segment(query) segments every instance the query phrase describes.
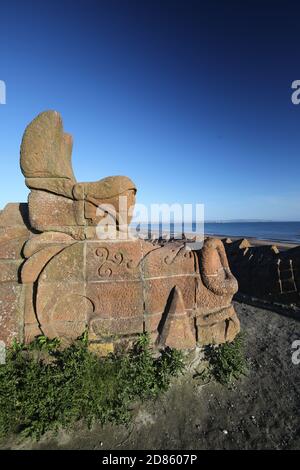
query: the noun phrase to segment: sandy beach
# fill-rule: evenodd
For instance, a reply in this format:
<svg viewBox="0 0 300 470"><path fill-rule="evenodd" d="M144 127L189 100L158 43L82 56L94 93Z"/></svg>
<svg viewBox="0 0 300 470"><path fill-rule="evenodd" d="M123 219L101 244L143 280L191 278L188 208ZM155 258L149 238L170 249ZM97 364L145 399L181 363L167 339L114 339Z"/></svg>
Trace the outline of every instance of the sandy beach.
<svg viewBox="0 0 300 470"><path fill-rule="evenodd" d="M235 241L244 238L246 238L252 246L261 246L276 245L279 250L280 251L284 251L299 246L299 244L290 242L289 243L280 241L272 240L261 240L256 238L246 237L228 237L225 235L205 235L205 236L217 238L219 239L230 238L230 240Z"/></svg>
<svg viewBox="0 0 300 470"><path fill-rule="evenodd" d="M295 242L288 242L273 240L272 239L268 240L262 240L257 238L249 237L236 236L236 237L229 236L225 234L224 235L208 234L204 234L204 238L208 237L220 239L229 239L234 242L234 241L239 240L246 238L252 246L262 246L275 245L280 251L284 251L299 246L299 244ZM190 232L186 232L184 236L188 239L192 239L195 237L195 233ZM159 231L152 230L152 236L159 236ZM170 235L163 231L162 238ZM145 235L147 232L143 230L139 232ZM180 238L180 235L177 236Z"/></svg>

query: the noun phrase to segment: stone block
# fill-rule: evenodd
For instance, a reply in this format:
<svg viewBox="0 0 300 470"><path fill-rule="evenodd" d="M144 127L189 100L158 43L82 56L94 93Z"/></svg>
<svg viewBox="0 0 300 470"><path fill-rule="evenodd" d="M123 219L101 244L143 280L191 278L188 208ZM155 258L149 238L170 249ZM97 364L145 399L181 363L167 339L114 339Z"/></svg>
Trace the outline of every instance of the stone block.
<svg viewBox="0 0 300 470"><path fill-rule="evenodd" d="M60 245L67 246L75 242L73 238L69 235L61 232L46 232L34 235L29 238L24 246L23 253L26 259L33 255L40 250L49 247L47 246Z"/></svg>
<svg viewBox="0 0 300 470"><path fill-rule="evenodd" d="M195 273L195 258L194 254L191 250L187 250L184 245L180 244L179 247L176 243L173 244L154 249L144 256L142 263L142 267L143 275L145 279L157 278L162 276L187 275Z"/></svg>
<svg viewBox="0 0 300 470"><path fill-rule="evenodd" d="M94 316L113 319L120 318L129 318L143 315L143 285L141 281L113 281L111 282L105 282L93 283L91 282L86 285L86 296L91 299L95 307Z"/></svg>
<svg viewBox="0 0 300 470"><path fill-rule="evenodd" d="M48 111L40 114L28 125L24 133L21 146L21 168L23 173L26 178L60 178L64 179L75 180L73 172L70 163L72 148L72 137L63 132L63 125L61 117L57 111Z"/></svg>
<svg viewBox="0 0 300 470"><path fill-rule="evenodd" d="M22 258L22 250L25 243L28 237L29 236L27 236L19 238L9 240L4 242L0 242L0 259L14 259L16 260Z"/></svg>
<svg viewBox="0 0 300 470"><path fill-rule="evenodd" d="M163 311L155 314L144 313L144 330L148 332L156 332L156 334L157 336L157 332L160 324L162 320ZM156 337L155 335L155 337L154 342L157 338Z"/></svg>
<svg viewBox="0 0 300 470"><path fill-rule="evenodd" d="M223 343L227 341L232 341L239 332L240 330L240 323L234 310L232 306L231 308L227 310L227 318L222 321L215 323L206 325L201 323L200 319L198 318L196 323L197 327L197 333L198 345L203 346L209 344L219 344Z"/></svg>
<svg viewBox="0 0 300 470"><path fill-rule="evenodd" d="M23 260L17 260L4 259L0 260L0 283L13 282L18 282L20 277L20 269L23 262Z"/></svg>
<svg viewBox="0 0 300 470"><path fill-rule="evenodd" d="M0 283L0 340L5 342L6 346L10 346L13 340L13 339L22 340L23 320L23 286L15 282L9 282L5 283Z"/></svg>
<svg viewBox="0 0 300 470"><path fill-rule="evenodd" d="M89 351L96 355L100 357L105 357L109 355L110 354L114 353L114 343L110 342L108 343L90 342L88 346Z"/></svg>
<svg viewBox="0 0 300 470"><path fill-rule="evenodd" d="M35 324L25 324L24 327L24 343L27 344L32 342L37 337L42 335L43 333L39 327L37 323Z"/></svg>
<svg viewBox="0 0 300 470"><path fill-rule="evenodd" d="M195 309L195 291L196 285L195 276L191 275L192 276L178 276L162 277L154 279L148 279L144 282L145 310L146 314L154 314L163 313L167 304L168 299L172 290L176 285L181 290L183 297L185 306L187 310Z"/></svg>
<svg viewBox="0 0 300 470"><path fill-rule="evenodd" d="M141 246L140 241L109 242L91 241L86 242L86 278L87 282L94 282L106 280L136 280L141 279L141 270L140 263L142 256Z"/></svg>
<svg viewBox="0 0 300 470"><path fill-rule="evenodd" d="M77 223L75 213L74 203L72 199L54 194L44 191L32 190L28 198L30 222L31 226L40 231L64 231L64 227L77 227Z"/></svg>
<svg viewBox="0 0 300 470"><path fill-rule="evenodd" d="M56 245L52 246L49 246L42 249L34 254L28 259L26 261L22 267L21 274L22 284L30 283L34 283L37 279L43 269L49 261L52 258L65 248L63 246Z"/></svg>
<svg viewBox="0 0 300 470"><path fill-rule="evenodd" d="M158 346L163 348L167 347L188 350L193 350L196 346L195 331L192 330L188 315L186 311L182 294L180 289L176 286L170 294L169 305L165 313L165 317L159 331L159 335L157 341Z"/></svg>
<svg viewBox="0 0 300 470"><path fill-rule="evenodd" d="M0 225L0 243L5 243L11 240L13 240L21 238L29 237L30 233L30 232L25 225L21 225L23 226L15 226L1 227Z"/></svg>
<svg viewBox="0 0 300 470"><path fill-rule="evenodd" d="M88 323L89 317L93 315L94 305L85 295L84 283L72 283L68 284L58 281L56 283L42 283L38 285L37 300L37 305L36 310L39 323L44 334L50 337L63 337L69 340L75 339L83 333Z"/></svg>
<svg viewBox="0 0 300 470"><path fill-rule="evenodd" d="M32 325L36 324L37 325L38 323L36 315L34 305L35 307L35 289L33 284L27 284L23 286L24 294L24 324L27 325L32 324Z"/></svg>
<svg viewBox="0 0 300 470"><path fill-rule="evenodd" d="M143 332L143 317L142 313L136 317L118 318L104 318L96 317L91 319L89 325L89 329L90 333L89 336L100 339L115 336L120 336L125 335L138 334Z"/></svg>
<svg viewBox="0 0 300 470"><path fill-rule="evenodd" d="M29 227L29 220L28 207L27 203L8 203L0 213L0 227L14 227L18 226L25 227Z"/></svg>
<svg viewBox="0 0 300 470"><path fill-rule="evenodd" d="M85 274L84 251L85 249L84 242L78 242L69 246L65 247L62 251L52 258L50 262L46 265L41 274L41 282L53 282L60 281L66 284L70 283L85 282Z"/></svg>

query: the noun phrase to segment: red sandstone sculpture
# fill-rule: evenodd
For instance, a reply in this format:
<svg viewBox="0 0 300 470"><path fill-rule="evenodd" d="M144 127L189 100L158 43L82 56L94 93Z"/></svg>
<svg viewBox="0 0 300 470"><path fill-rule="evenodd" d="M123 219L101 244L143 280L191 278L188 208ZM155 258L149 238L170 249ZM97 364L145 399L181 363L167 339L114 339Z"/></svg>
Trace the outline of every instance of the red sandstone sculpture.
<svg viewBox="0 0 300 470"><path fill-rule="evenodd" d="M77 239L91 238L95 237L95 229L101 218L97 212L97 206L104 204L109 204L113 206L118 217L121 213L119 209L120 196L126 197L129 207L134 206L136 190L134 183L127 177L121 176L108 177L96 182L86 183L77 183L73 171L71 163L72 143L72 137L63 131L62 119L56 111L50 111L39 114L26 128L21 145L21 169L25 177L25 183L31 190L28 201L30 225L38 231L57 231L66 233ZM129 224L131 219L128 211L122 221L117 219L117 225Z"/></svg>
<svg viewBox="0 0 300 470"><path fill-rule="evenodd" d="M233 294L237 291L237 282L230 271L222 241L207 238L201 250L192 250L182 241L167 243L163 246L142 239L114 240L98 240L95 228L98 222L97 205L109 200L115 208L118 224L118 195L126 196L129 208L134 204L136 189L131 180L125 177L110 177L95 183L76 183L71 166L71 138L63 132L61 119L57 112L46 112L38 116L26 129L21 146L21 167L31 192L27 204L8 204L0 215L0 338L9 344L14 337L29 342L37 335L44 334L50 337L59 337L69 341L76 338L88 327L90 343L111 351L118 342L131 341L137 334L147 331L151 334L153 345L159 348L172 347L191 350L197 345L216 344L232 340L239 331L239 321L231 303ZM131 211L129 209L124 222L129 223Z"/></svg>

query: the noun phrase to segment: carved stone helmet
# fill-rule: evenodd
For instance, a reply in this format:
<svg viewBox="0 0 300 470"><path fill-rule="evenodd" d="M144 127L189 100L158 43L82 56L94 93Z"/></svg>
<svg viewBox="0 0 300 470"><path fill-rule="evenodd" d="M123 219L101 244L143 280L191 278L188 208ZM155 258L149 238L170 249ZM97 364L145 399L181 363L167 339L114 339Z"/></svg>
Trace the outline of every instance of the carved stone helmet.
<svg viewBox="0 0 300 470"><path fill-rule="evenodd" d="M64 132L62 120L60 114L55 111L47 111L40 114L29 124L24 133L21 146L21 156L20 161L21 169L25 177L25 183L32 190L29 199L29 213L32 226L40 231L55 230L65 231L72 234L75 226L96 225L99 221L96 215L98 207L102 205L111 205L115 210L116 218L118 223L120 214L119 205L120 196L126 197L128 209L126 220L122 219L122 223L130 223L132 211L129 210L135 203L136 188L131 179L125 176L110 176L95 182L77 183L74 174L71 161L72 149L72 136ZM54 215L58 212L60 213L59 219ZM61 218L65 212L65 219Z"/></svg>

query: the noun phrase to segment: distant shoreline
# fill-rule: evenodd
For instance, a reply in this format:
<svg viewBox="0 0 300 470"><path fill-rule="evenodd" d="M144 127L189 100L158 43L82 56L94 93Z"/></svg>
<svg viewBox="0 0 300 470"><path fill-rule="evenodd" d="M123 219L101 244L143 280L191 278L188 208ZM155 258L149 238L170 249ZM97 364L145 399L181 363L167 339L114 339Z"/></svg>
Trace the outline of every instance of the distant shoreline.
<svg viewBox="0 0 300 470"><path fill-rule="evenodd" d="M280 240L272 239L261 239L254 237L249 237L241 235L239 236L232 236L224 234L217 234L205 233L204 236L205 238L208 237L220 239L225 239L227 238L233 241L244 239L247 239L251 245L255 246L259 246L276 245L279 250L282 251L286 250L300 246L300 243L296 242ZM195 237L196 233L187 231L184 235L188 238L192 238ZM159 230L152 230L152 234L158 237L159 235ZM162 233L163 238L171 232L164 230ZM142 230L139 232L144 234L148 231ZM175 232L175 235L179 233L180 232Z"/></svg>
<svg viewBox="0 0 300 470"><path fill-rule="evenodd" d="M264 240L253 237L235 236L221 235L209 234L205 234L205 237L210 237L220 239L228 238L234 241L242 239L247 239L251 245L256 246L276 245L279 250L282 251L299 246L299 243L295 242L287 242L280 240L268 239L264 239Z"/></svg>

